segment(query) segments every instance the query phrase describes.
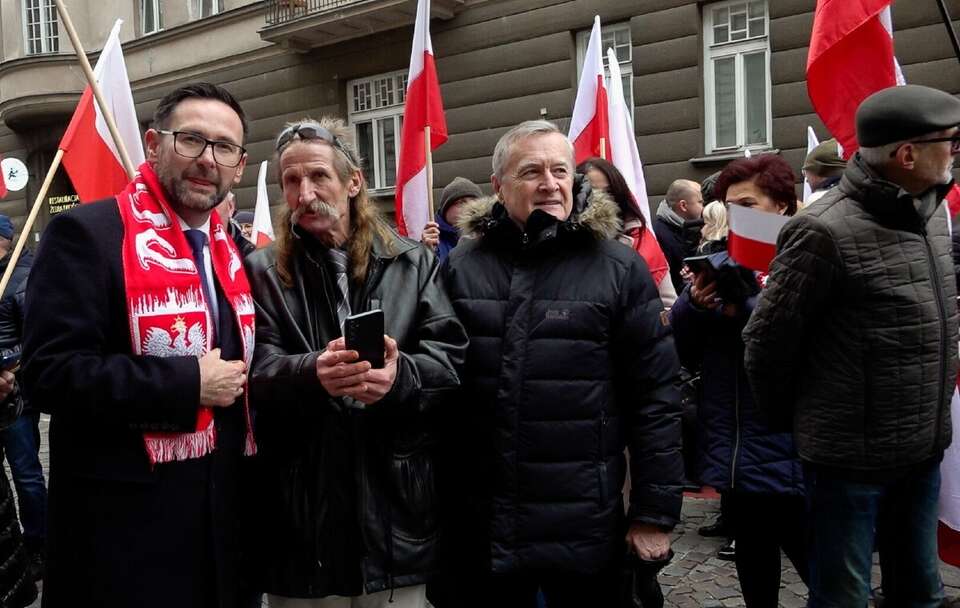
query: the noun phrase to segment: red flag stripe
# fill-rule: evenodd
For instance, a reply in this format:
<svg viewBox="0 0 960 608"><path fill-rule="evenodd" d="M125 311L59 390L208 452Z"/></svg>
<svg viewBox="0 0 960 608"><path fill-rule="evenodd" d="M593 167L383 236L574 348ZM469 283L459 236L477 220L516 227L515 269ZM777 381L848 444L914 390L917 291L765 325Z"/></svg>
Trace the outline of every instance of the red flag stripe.
<svg viewBox="0 0 960 608"><path fill-rule="evenodd" d="M575 153L575 162L579 163L592 157L610 158L610 141L609 128L608 101L602 75L599 75L596 92L595 113L592 119L584 128L573 142ZM603 149L601 152L601 142L603 142Z"/></svg>
<svg viewBox="0 0 960 608"><path fill-rule="evenodd" d="M808 94L816 111L834 137L839 141L848 157L857 149L854 119L855 110L865 98L876 91L896 85L893 44L891 36L878 15L890 4L890 0L860 0L856 2L845 0L819 0L811 38L807 69Z"/></svg>
<svg viewBox="0 0 960 608"><path fill-rule="evenodd" d="M755 271L768 272L770 264L776 253L776 245L771 243L756 240L739 235L731 231L728 238L728 251L730 255L738 264Z"/></svg>
<svg viewBox="0 0 960 608"><path fill-rule="evenodd" d="M92 90L89 85L84 91L79 104L60 144L60 149L64 150L63 163L82 203L91 202L112 196L124 189L129 179L125 171L98 132L95 125L96 115Z"/></svg>

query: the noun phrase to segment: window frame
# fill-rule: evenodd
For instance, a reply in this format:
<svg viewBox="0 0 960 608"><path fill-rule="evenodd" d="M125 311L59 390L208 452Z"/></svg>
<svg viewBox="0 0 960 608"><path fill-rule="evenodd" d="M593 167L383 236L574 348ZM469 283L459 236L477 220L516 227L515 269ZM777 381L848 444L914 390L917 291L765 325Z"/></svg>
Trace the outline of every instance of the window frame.
<svg viewBox="0 0 960 608"><path fill-rule="evenodd" d="M162 15L160 0L139 0L138 4L140 9L140 34L144 36L156 33L163 30ZM155 28L149 31L146 30L146 16L148 6L153 8Z"/></svg>
<svg viewBox="0 0 960 608"><path fill-rule="evenodd" d="M633 74L633 46L631 26L629 21L625 22L619 22L601 26L601 40L605 34L611 34L615 36L618 31L626 31L629 39L630 58L626 61L620 61L619 64L622 77L627 77L628 86L624 87L625 100L632 120L635 106L634 101ZM576 33L576 72L575 79L579 79L582 73L585 56L592 29L586 29ZM609 69L607 65L607 47L603 47L602 52L604 67L604 79L608 93L610 89L609 76Z"/></svg>
<svg viewBox="0 0 960 608"><path fill-rule="evenodd" d="M347 93L348 124L352 128L355 142L359 153L360 143L357 126L370 122L372 131L372 149L368 158L361 158L364 168L364 173L370 193L375 196L389 196L395 192L398 167L394 166L394 184L386 185L385 167L381 161L381 133L377 122L393 118L395 143L394 148L395 162L399 164L403 115L405 104L408 70L396 70L350 80L346 83ZM396 82L402 85L395 88L395 100L393 104L359 110L355 110L355 86L364 83L371 83L371 100L376 100L376 82L386 78L400 78Z"/></svg>
<svg viewBox="0 0 960 608"><path fill-rule="evenodd" d="M704 144L706 154L720 154L747 150L772 150L772 91L769 0L726 0L704 5L702 22L703 30L704 121L705 131ZM744 61L745 55L754 55L760 52L764 54L766 121L766 142L746 144L746 106L745 93L746 83ZM748 5L754 1L764 2L764 35L737 41L714 43L714 10L742 4ZM735 117L736 145L718 148L716 140L716 111L714 62L718 59L734 57Z"/></svg>
<svg viewBox="0 0 960 608"><path fill-rule="evenodd" d="M223 0L210 0L213 4L213 11L209 14L203 14L203 8L205 0L191 0L192 7L195 20L212 17L223 12Z"/></svg>
<svg viewBox="0 0 960 608"><path fill-rule="evenodd" d="M59 37L59 17L54 0L22 0L21 5L22 29L25 55L32 56L32 55L53 54L60 52ZM31 50L30 23L28 19L28 14L32 9L28 5L35 2L39 17L39 38L35 39L40 49ZM57 32L52 36L48 36L47 32L52 24ZM45 17L45 13L50 13L53 19Z"/></svg>

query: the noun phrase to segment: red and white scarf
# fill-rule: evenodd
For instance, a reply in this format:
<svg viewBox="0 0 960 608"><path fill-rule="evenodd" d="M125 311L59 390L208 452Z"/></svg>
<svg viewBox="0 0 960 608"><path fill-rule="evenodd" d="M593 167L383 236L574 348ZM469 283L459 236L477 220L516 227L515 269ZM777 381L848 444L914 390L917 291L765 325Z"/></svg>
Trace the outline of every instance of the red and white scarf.
<svg viewBox="0 0 960 608"><path fill-rule="evenodd" d="M122 257L127 307L133 352L138 355L161 356L202 356L210 350L211 329L199 273L191 250L176 215L167 201L153 167L144 162L133 181L116 197L123 226ZM249 370L254 345L254 304L239 253L217 214L210 215L210 255L215 277L233 310L243 345L243 356ZM212 408L200 407L194 432L144 432L145 448L151 464L199 458L216 449L216 433ZM253 455L256 451L250 420L248 390L244 389L244 405L246 424L245 455Z"/></svg>

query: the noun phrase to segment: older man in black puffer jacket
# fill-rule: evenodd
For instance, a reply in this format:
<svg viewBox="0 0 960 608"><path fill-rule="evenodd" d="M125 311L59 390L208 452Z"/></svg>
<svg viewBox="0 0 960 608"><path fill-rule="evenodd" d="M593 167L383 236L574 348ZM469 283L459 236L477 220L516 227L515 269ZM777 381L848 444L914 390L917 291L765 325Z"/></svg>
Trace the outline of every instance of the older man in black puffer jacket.
<svg viewBox="0 0 960 608"><path fill-rule="evenodd" d="M856 113L859 151L849 162L840 184L788 223L781 231L767 286L744 333L746 369L758 403L776 422L792 423L797 450L803 462L813 529L809 587L811 608L863 606L867 603L875 535L879 546L884 595L891 606L938 607L943 595L938 566L936 538L940 459L951 440L950 404L957 377L957 319L956 288L947 213L942 200L951 186L953 159L959 151L960 100L946 93L918 85L884 89L865 100Z"/></svg>
<svg viewBox="0 0 960 608"><path fill-rule="evenodd" d="M459 575L457 606L514 606L532 600L540 587L550 606L612 606L616 604L617 579L627 543L644 560L662 559L669 554L669 531L678 521L681 504L680 402L674 384L679 366L668 327L664 324L658 291L641 256L614 240L619 231L616 205L601 192L590 192L587 181L574 178L572 146L552 123L531 120L504 134L494 151L492 183L498 198L477 201L460 217L464 236L442 270L454 308L471 337L463 376L464 402L457 412L459 429L449 462L459 483L446 486L457 506L457 525L449 567ZM626 471L624 445L630 448L632 485L629 511L625 518L621 491Z"/></svg>

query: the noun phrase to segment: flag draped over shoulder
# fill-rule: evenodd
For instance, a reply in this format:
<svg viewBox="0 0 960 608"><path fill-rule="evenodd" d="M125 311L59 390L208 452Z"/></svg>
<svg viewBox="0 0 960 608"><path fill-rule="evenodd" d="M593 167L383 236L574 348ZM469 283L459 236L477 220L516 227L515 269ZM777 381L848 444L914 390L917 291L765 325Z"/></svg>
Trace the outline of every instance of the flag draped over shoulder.
<svg viewBox="0 0 960 608"><path fill-rule="evenodd" d="M432 151L447 141L448 136L429 28L430 0L419 0L418 5L410 63L399 154L395 202L398 229L401 234L419 240L429 215L426 155L425 128L430 127Z"/></svg>
<svg viewBox="0 0 960 608"><path fill-rule="evenodd" d="M610 158L609 149L610 133L607 96L604 80L601 27L599 16L595 16L594 23L584 59L568 137L575 149L575 162L578 164L591 157Z"/></svg>
<svg viewBox="0 0 960 608"><path fill-rule="evenodd" d="M818 0L807 59L807 86L810 99L816 111L830 132L840 143L848 158L857 148L854 119L855 111L863 100L876 91L902 83L902 76L895 58L889 9L891 0Z"/></svg>
<svg viewBox="0 0 960 608"><path fill-rule="evenodd" d="M105 119L94 97L92 89L89 85L85 89L75 112L58 147L65 152L62 161L81 202L89 202L112 196L123 190L130 181ZM94 69L94 74L104 99L117 124L118 130L134 167L145 162L139 126L119 38L122 20L117 20L108 38Z"/></svg>

